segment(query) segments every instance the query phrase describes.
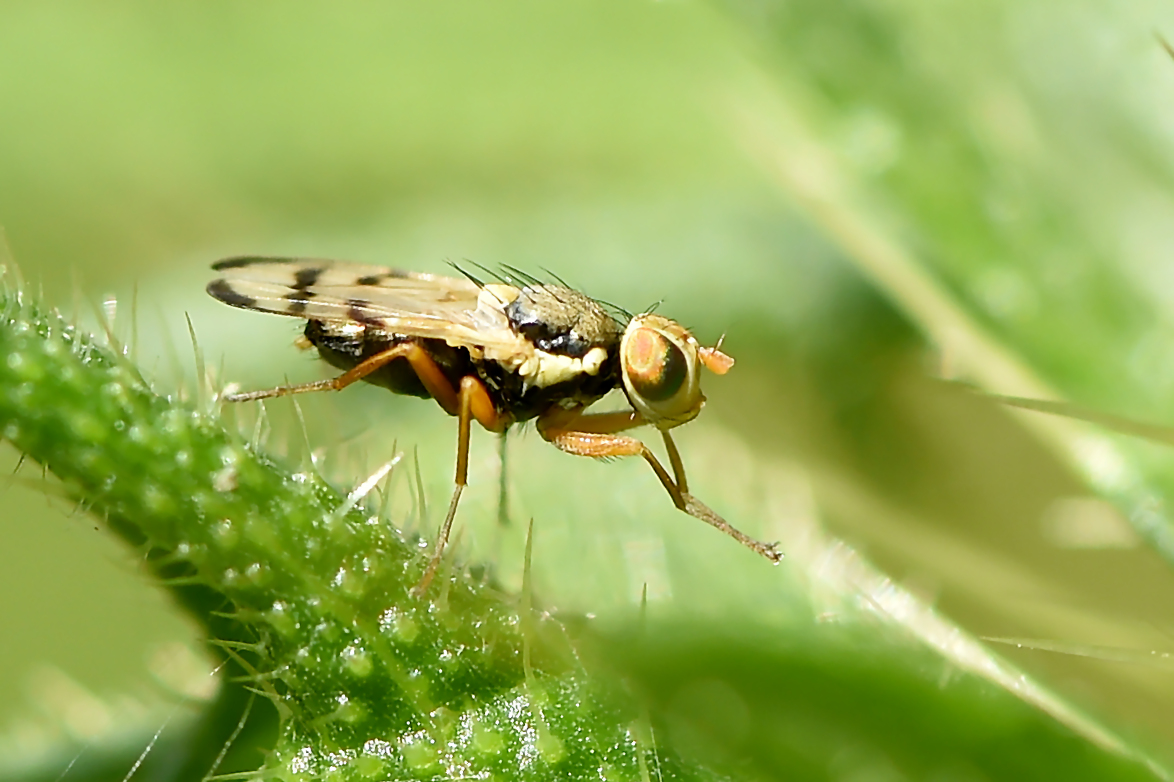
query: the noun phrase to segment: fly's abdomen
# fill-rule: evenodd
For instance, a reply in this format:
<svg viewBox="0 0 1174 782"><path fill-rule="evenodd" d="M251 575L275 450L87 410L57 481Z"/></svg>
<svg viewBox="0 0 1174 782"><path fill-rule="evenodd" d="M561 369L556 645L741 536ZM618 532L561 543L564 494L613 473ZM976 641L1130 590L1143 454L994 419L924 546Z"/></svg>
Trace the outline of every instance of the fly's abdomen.
<svg viewBox="0 0 1174 782"><path fill-rule="evenodd" d="M352 369L364 360L405 341L405 337L373 331L357 325L308 320L304 332L306 338L317 350L321 358L334 367L343 371ZM385 388L397 394L426 398L431 397L406 359L398 358L364 377L363 381Z"/></svg>

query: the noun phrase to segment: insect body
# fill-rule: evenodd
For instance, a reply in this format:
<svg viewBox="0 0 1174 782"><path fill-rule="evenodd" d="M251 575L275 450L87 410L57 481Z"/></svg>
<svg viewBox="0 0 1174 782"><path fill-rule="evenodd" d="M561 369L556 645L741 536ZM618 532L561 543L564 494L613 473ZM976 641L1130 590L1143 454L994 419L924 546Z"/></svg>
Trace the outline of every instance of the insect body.
<svg viewBox="0 0 1174 782"><path fill-rule="evenodd" d="M689 494L683 464L668 430L695 418L704 402L699 385L700 367L724 375L734 361L716 348L702 347L684 327L662 316L645 312L622 323L595 300L568 287L527 280L521 287L325 260L243 257L222 260L212 267L223 275L208 285L210 295L232 306L305 318L304 340L343 373L332 379L223 397L228 401L244 401L318 390L341 389L360 379L385 387L396 393L432 398L459 421L455 489L431 559L415 591L420 594L427 588L439 564L467 478L469 435L473 419L489 431L502 433L513 423L535 419L540 436L567 453L597 457L641 456L648 462L678 508L716 527L776 563L782 556L774 546L747 537ZM621 433L641 425L653 425L662 432L672 471L671 475L642 441ZM586 408L616 387L622 388L633 410L608 413L584 413Z"/></svg>

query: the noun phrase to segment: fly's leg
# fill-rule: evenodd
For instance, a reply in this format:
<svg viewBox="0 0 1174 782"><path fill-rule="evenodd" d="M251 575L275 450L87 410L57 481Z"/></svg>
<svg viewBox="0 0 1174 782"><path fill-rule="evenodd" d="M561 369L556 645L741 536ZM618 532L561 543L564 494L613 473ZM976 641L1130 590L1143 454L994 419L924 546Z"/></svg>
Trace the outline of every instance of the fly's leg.
<svg viewBox="0 0 1174 782"><path fill-rule="evenodd" d="M666 449L673 471L676 484L679 491L683 496L688 497L689 495L683 462L673 440L667 431L662 430L662 434Z"/></svg>
<svg viewBox="0 0 1174 782"><path fill-rule="evenodd" d="M639 439L617 433L640 425L644 422L637 413L609 413L581 415L572 419L560 411L555 415L538 419L538 429L543 438L565 452L580 456L604 457L641 456L649 464L678 509L715 527L757 553L776 563L784 557L775 543L766 543L750 537L731 525L709 508L689 494L682 460L669 434L662 431L673 472L672 477L648 447Z"/></svg>
<svg viewBox="0 0 1174 782"><path fill-rule="evenodd" d="M432 581L440 564L455 516L459 500L467 481L469 445L472 420L476 420L489 431L503 432L509 420L498 413L481 381L474 376L465 376L461 381L457 396L456 414L458 418L458 440L454 490L446 516L442 525L431 557L420 580L412 590L414 596L421 597Z"/></svg>
<svg viewBox="0 0 1174 782"><path fill-rule="evenodd" d="M683 463L673 440L667 431L661 431L676 481L678 491L685 504L682 510L694 517L706 522L777 564L785 556L777 548L777 543L766 543L750 537L731 525L706 505L689 493Z"/></svg>
<svg viewBox="0 0 1174 782"><path fill-rule="evenodd" d="M369 357L339 376L329 379L250 392L223 395L222 400L229 402L239 402L280 397L295 394L331 390L340 390L369 375L398 358L406 358L431 395L435 397L444 409L452 415L456 414L458 396L433 359L415 342L403 342Z"/></svg>
<svg viewBox="0 0 1174 782"><path fill-rule="evenodd" d="M509 525L508 480L508 469L507 465L508 449L508 429L499 434L499 483L498 510L497 514L499 527L505 527Z"/></svg>

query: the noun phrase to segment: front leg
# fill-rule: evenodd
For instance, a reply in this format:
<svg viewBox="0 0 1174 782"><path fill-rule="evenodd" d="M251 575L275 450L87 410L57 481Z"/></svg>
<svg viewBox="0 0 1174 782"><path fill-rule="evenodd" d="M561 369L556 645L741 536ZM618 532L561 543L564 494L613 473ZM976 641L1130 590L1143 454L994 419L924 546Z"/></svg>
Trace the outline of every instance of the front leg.
<svg viewBox="0 0 1174 782"><path fill-rule="evenodd" d="M685 510L686 502L673 479L643 442L631 436L570 430L544 429L539 424L539 431L546 440L560 449L570 454L597 458L631 456L641 456L648 462L667 491L678 509Z"/></svg>
<svg viewBox="0 0 1174 782"><path fill-rule="evenodd" d="M616 433L645 423L638 413L609 413L578 415L564 411L557 411L538 419L537 428L543 438L565 452L576 455L600 458L605 457L640 456L650 465L678 509L713 526L776 564L784 557L775 543L765 543L752 538L731 525L707 506L689 494L682 460L668 432L662 431L675 476L670 476L650 449L640 439Z"/></svg>

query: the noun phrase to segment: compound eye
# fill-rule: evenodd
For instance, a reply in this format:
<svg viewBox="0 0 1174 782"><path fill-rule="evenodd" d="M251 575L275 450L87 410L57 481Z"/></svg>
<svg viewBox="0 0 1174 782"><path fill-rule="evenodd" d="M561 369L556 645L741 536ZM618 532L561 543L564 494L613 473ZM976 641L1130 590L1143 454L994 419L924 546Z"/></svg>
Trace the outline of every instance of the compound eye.
<svg viewBox="0 0 1174 782"><path fill-rule="evenodd" d="M646 422L666 431L693 419L700 413L704 400L699 385L699 363L697 342L680 324L655 314L647 313L634 317L626 329L620 345L620 361L623 386L629 401Z"/></svg>
<svg viewBox="0 0 1174 782"><path fill-rule="evenodd" d="M675 344L659 332L651 328L637 327L627 338L623 357L624 371L632 391L648 402L655 404L670 400L681 391L688 377L689 366L683 351Z"/></svg>

